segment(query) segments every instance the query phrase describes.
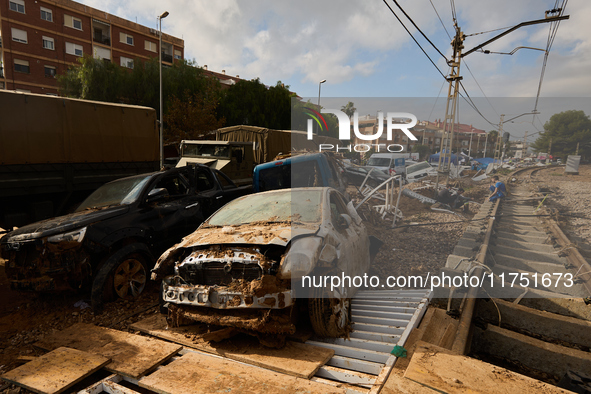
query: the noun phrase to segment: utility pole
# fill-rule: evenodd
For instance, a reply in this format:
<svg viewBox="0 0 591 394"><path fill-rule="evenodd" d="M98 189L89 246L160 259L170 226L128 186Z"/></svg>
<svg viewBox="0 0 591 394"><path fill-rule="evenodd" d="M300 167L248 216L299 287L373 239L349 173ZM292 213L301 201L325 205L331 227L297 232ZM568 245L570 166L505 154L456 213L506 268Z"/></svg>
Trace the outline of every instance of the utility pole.
<svg viewBox="0 0 591 394"><path fill-rule="evenodd" d="M523 144L522 151L522 158L525 158L527 153L527 139L528 131L526 130L525 132Z"/></svg>
<svg viewBox="0 0 591 394"><path fill-rule="evenodd" d="M462 54L463 46L465 35L454 21L454 26L456 33L451 43L453 50L453 59L447 63L451 68L449 76L445 78L449 83L446 107L446 115L444 120L443 137L441 143L435 192L437 194L440 175L449 175L449 171L451 163L451 149L453 146L453 142L455 123L455 117L457 106L457 98L459 91L459 82L463 79L460 75L460 64L462 58L493 42L511 32L525 26L569 19L569 16L558 16L548 17L548 11L544 19L524 22L510 28ZM501 139L501 134L499 134L498 144L500 147ZM449 138L445 137L449 132Z"/></svg>
<svg viewBox="0 0 591 394"><path fill-rule="evenodd" d="M495 168L497 159L499 159L501 162L500 164L502 165L502 157L501 153L502 149L501 148L502 142L503 126L505 114L501 114L500 117L499 129L498 134L497 143L495 146L495 152L494 157L493 168Z"/></svg>
<svg viewBox="0 0 591 394"><path fill-rule="evenodd" d="M443 129L438 166L438 174L436 180L435 196L437 195L439 184L439 175L449 175L449 171L451 164L453 141L454 136L455 120L457 105L457 99L459 92L459 83L462 79L460 72L461 52L464 47L463 44L465 36L461 29L455 24L456 34L451 43L453 50L453 59L448 63L451 68L449 76L445 78L449 82L446 106L446 115L444 120Z"/></svg>

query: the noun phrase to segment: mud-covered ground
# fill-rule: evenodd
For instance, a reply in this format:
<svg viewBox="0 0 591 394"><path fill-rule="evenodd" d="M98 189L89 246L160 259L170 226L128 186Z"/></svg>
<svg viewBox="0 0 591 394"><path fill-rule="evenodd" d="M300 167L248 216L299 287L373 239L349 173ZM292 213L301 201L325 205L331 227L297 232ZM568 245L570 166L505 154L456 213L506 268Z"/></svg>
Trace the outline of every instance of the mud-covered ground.
<svg viewBox="0 0 591 394"><path fill-rule="evenodd" d="M534 176L524 181L534 192L540 188L548 189L552 192L548 197L544 204L559 211L559 224L570 240L577 244L582 254L587 258L591 258L591 165L580 165L578 175L566 175L564 166L547 168L537 172Z"/></svg>
<svg viewBox="0 0 591 394"><path fill-rule="evenodd" d="M445 265L447 258L456 245L469 221L479 209L479 203L482 203L488 194L489 182L473 182L471 179L465 178L454 182L454 186L462 187L465 191L463 195L472 198L475 203L469 203L469 209L466 213L461 209L454 210L455 214L437 211L433 211L430 204L424 204L417 200L402 195L400 199L399 208L403 215L403 220L397 220L397 228L392 229L392 216L388 216L383 221L378 213L369 212L371 206L381 204L378 200L371 200L364 204L360 209L368 220L366 226L371 234L384 242L372 266L371 275L375 274L384 279L390 276L427 275L427 273L435 274ZM415 192L433 198L433 189L419 189ZM421 182L405 186L405 188L415 189L423 187ZM419 226L409 226L417 223ZM395 193L396 197L398 192L396 188Z"/></svg>
<svg viewBox="0 0 591 394"><path fill-rule="evenodd" d="M18 360L18 356L37 356L43 353L34 348L33 344L54 331L61 330L79 322L83 322L127 331L130 325L150 315L158 312L158 297L156 283L151 283L139 299L132 301L119 301L106 305L103 314L96 315L86 305L90 303L88 294L73 292L47 295L14 292L10 290L4 271L4 263L0 258L0 374L17 367L23 362ZM452 251L468 222L463 220L470 219L479 207L470 203L470 212L456 211L457 215L431 211L429 206L402 195L400 202L400 209L405 217L397 223L402 226L414 223L444 223L431 226L412 227L391 229L391 216L385 222L376 214L369 214L369 207L380 202L371 200L361 209L371 221L367 225L369 232L384 242L371 271L381 276L396 275L414 275L435 272L444 265L448 254ZM472 197L479 202L484 201L488 184L473 184L469 179L463 179L460 184L466 191L465 195ZM0 382L0 393L23 394L28 391L12 386L3 388ZM432 191L418 190L428 196ZM421 184L409 185L415 189Z"/></svg>

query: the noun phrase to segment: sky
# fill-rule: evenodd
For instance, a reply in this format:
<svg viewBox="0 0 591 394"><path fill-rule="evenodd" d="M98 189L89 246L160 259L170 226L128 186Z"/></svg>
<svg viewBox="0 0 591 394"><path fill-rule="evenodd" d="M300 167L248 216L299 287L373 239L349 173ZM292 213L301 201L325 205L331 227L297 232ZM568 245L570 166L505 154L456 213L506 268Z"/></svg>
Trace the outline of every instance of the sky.
<svg viewBox="0 0 591 394"><path fill-rule="evenodd" d="M197 65L246 79L258 78L269 86L281 81L302 98L317 102L320 81L326 79L321 88L322 101L336 98L336 105L353 101L361 114L391 110L364 98L420 98L421 108L392 108L398 112L420 112L422 120L433 120L444 117L447 86L443 75L449 72L446 61L417 31L392 0L303 0L299 1L273 0L127 0L80 0L81 3L157 29L157 16L168 10L169 16L162 20L163 32L185 39L185 58L195 60ZM505 126L517 137L522 137L525 129L534 134L554 113L569 109L581 109L591 116L591 2L587 0L566 0L565 14L571 18L560 23L549 53L540 92L541 100L536 108L535 101L540 82L545 51L522 49L511 55L472 53L462 59L460 70L465 88L482 115L478 114L461 98L459 106L459 121L489 131L499 122L501 113L507 119L536 109L541 112L532 123L533 116L524 116ZM511 27L526 21L543 19L546 12L565 0L397 0L399 5L442 53L449 59L452 52L449 35L454 34L453 8L459 28L467 35L464 44L464 53L503 31L494 29ZM492 52L510 52L521 46L546 49L551 23L544 23L520 28L485 47ZM393 9L437 66L432 64L386 5Z"/></svg>

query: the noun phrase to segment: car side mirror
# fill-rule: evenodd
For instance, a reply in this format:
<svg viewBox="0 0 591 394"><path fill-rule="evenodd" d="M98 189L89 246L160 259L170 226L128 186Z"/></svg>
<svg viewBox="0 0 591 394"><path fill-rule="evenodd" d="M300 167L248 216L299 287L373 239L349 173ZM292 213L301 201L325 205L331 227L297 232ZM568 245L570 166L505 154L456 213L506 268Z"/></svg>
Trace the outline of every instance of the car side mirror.
<svg viewBox="0 0 591 394"><path fill-rule="evenodd" d="M351 224L352 220L350 216L346 214L342 214L338 216L337 223L336 222L338 229L348 229Z"/></svg>
<svg viewBox="0 0 591 394"><path fill-rule="evenodd" d="M168 190L165 188L155 188L149 192L148 196L146 200L147 203L150 203L161 200L169 196Z"/></svg>

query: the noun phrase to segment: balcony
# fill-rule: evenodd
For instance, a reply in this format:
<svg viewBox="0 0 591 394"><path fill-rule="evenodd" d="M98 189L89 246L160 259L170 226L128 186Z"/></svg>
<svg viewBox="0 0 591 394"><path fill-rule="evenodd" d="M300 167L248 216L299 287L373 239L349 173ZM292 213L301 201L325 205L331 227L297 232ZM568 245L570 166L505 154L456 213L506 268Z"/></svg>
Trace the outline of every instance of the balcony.
<svg viewBox="0 0 591 394"><path fill-rule="evenodd" d="M163 52L162 53L162 61L165 62L172 63L173 59L173 56L171 54L167 54Z"/></svg>
<svg viewBox="0 0 591 394"><path fill-rule="evenodd" d="M93 42L109 46L111 45L110 26L109 24L93 19Z"/></svg>

